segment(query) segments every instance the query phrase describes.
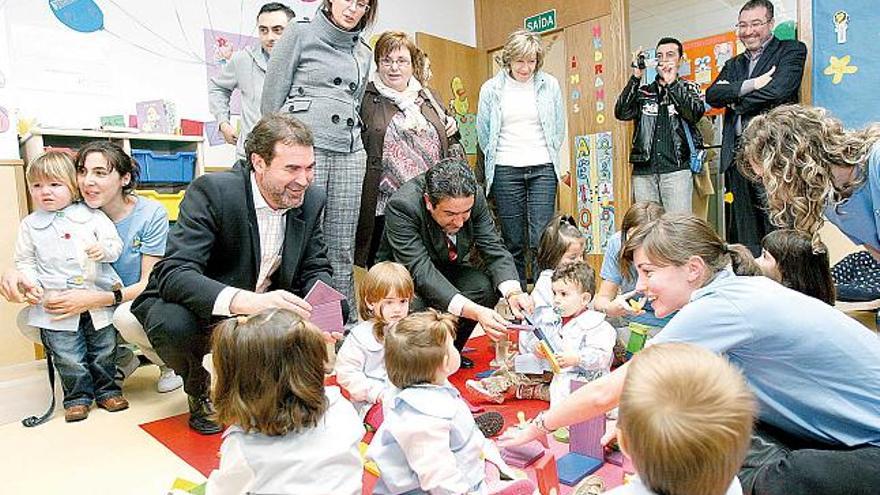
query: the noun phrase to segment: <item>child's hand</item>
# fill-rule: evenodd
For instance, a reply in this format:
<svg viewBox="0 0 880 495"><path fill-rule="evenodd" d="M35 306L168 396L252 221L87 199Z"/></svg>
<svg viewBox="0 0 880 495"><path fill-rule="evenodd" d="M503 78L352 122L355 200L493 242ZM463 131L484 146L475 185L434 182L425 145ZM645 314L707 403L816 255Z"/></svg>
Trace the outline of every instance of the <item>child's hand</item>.
<svg viewBox="0 0 880 495"><path fill-rule="evenodd" d="M532 351L535 356L541 359L547 359L547 355L543 352L543 348L540 346L536 346L534 350Z"/></svg>
<svg viewBox="0 0 880 495"><path fill-rule="evenodd" d="M85 248L85 252L88 258L93 261L98 262L102 261L105 257L105 252L103 248L99 243L95 243Z"/></svg>
<svg viewBox="0 0 880 495"><path fill-rule="evenodd" d="M571 354L562 354L557 356L557 362L561 368L573 367L579 364L580 360L579 356L573 353Z"/></svg>
<svg viewBox="0 0 880 495"><path fill-rule="evenodd" d="M32 305L39 304L43 297L44 293L43 289L38 285L32 285L24 288L24 296L27 303Z"/></svg>

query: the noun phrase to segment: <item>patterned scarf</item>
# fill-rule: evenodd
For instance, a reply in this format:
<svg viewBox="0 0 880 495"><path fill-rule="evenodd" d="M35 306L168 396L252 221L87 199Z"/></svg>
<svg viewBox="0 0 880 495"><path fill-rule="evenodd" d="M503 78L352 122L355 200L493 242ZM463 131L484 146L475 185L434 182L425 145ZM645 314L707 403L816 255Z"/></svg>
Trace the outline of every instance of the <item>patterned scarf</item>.
<svg viewBox="0 0 880 495"><path fill-rule="evenodd" d="M430 124L421 112L420 106L415 102L419 98L422 87L416 77L411 77L406 88L402 91L398 91L385 85L382 81L378 73L374 73L373 81L379 93L393 102L403 113L405 117L402 126L405 130L413 130L417 132L426 130Z"/></svg>

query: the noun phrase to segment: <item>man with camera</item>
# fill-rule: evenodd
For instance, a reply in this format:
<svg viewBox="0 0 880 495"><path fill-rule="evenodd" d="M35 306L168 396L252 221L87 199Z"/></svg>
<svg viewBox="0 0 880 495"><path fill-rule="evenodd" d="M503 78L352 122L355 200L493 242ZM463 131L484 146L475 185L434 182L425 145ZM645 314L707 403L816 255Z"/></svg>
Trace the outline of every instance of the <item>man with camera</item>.
<svg viewBox="0 0 880 495"><path fill-rule="evenodd" d="M690 149L688 142L688 132L697 137L694 125L703 116L705 109L697 84L678 78L678 68L683 52L682 43L675 38L664 37L658 43L656 60L647 61L644 52L638 52L632 63L633 74L614 106L617 120L634 121L634 129L630 159L632 166L634 201L653 201L662 204L667 212L692 213L692 201L693 181L689 163ZM641 85L641 77L649 62L656 65L657 75L654 81L645 85Z"/></svg>
<svg viewBox="0 0 880 495"><path fill-rule="evenodd" d="M726 210L727 242L745 244L756 256L761 253L760 242L773 228L766 213L766 200L763 186L749 181L741 175L734 163L741 133L753 117L780 105L799 102L799 92L807 53L806 44L796 40L780 40L774 37L774 5L768 0L750 0L741 8L736 26L737 34L746 48L745 52L727 61L719 75L706 92L706 102L713 107L725 109L723 124L721 159L721 169L725 177L725 189L732 194L733 200Z"/></svg>

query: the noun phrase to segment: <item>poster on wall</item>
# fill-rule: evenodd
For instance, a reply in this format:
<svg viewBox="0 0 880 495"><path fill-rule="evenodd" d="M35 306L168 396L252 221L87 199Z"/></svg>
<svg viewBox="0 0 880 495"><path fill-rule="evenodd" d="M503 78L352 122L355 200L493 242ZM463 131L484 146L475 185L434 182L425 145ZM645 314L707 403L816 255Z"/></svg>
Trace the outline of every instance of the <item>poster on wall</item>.
<svg viewBox="0 0 880 495"><path fill-rule="evenodd" d="M679 72L680 76L685 79L696 82L700 88L701 94L704 98L706 90L717 77L726 62L737 54L737 39L735 31L721 34L682 42L685 52ZM723 113L724 108L710 108L705 115L715 115Z"/></svg>
<svg viewBox="0 0 880 495"><path fill-rule="evenodd" d="M204 29L204 39L207 80L209 84L211 78L219 74L223 67L231 58L234 52L241 50L250 46L259 47L258 38L235 33ZM241 107L240 92L237 88L233 93L230 100L230 112L237 115L241 115Z"/></svg>
<svg viewBox="0 0 880 495"><path fill-rule="evenodd" d="M615 213L613 179L613 141L611 132L599 132L601 133L575 136L574 143L574 151L576 170L577 223L584 235L586 252L590 254L604 254L609 238L615 233Z"/></svg>
<svg viewBox="0 0 880 495"><path fill-rule="evenodd" d="M814 105L827 108L833 115L842 120L847 127L860 127L877 120L880 109L880 94L877 90L877 83L880 79L880 62L873 52L880 38L877 29L880 13L876 8L877 0L813 0L813 51L812 97Z"/></svg>

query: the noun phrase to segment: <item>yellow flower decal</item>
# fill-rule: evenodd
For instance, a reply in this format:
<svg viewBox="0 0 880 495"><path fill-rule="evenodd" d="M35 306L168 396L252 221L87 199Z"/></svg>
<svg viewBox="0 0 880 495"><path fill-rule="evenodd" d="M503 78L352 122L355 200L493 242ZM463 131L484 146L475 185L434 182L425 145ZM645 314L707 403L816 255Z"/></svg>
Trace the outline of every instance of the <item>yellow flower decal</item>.
<svg viewBox="0 0 880 495"><path fill-rule="evenodd" d="M851 55L846 55L838 59L836 56L831 56L829 60L829 65L824 69L823 73L826 75L832 76L832 84L838 84L842 81L844 74L853 74L858 71L858 67L849 65L851 59Z"/></svg>

